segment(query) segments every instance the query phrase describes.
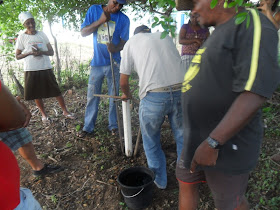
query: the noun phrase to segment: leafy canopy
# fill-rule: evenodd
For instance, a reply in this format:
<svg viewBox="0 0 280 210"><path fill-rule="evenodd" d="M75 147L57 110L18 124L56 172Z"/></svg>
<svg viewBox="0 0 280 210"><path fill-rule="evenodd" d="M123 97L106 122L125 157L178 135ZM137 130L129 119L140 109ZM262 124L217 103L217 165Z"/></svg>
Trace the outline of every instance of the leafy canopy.
<svg viewBox="0 0 280 210"><path fill-rule="evenodd" d="M4 0L4 4L0 5L0 36L2 40L9 37L15 37L18 32L23 29L23 28L18 19L18 15L23 11L30 11L37 20L37 24L41 20L47 20L51 23L55 22L62 18L64 21L66 26L73 29L78 30L83 19L89 7L94 4L106 4L108 0L91 0L87 1L81 0L10 0ZM176 5L174 0L128 0L129 4L123 8L132 7L132 11L136 12L136 17L140 12L149 13L154 16L152 27L155 27L161 25L163 29L162 38L171 32L171 36L175 36L176 27L175 20L170 16ZM236 9L241 6L252 6L252 4L248 4L243 0L234 0L229 3L226 0L224 6L228 8L235 7ZM248 12L238 14L236 18L236 23L239 24L247 19L247 24L250 22ZM218 0L212 0L211 4L211 8L214 8L217 4ZM142 18L140 14L138 18Z"/></svg>

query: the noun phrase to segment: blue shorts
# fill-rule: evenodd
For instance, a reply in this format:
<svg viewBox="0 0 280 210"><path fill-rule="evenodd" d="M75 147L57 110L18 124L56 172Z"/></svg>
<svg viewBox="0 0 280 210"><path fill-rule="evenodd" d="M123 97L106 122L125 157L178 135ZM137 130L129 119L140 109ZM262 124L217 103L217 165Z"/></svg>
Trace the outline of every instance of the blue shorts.
<svg viewBox="0 0 280 210"><path fill-rule="evenodd" d="M20 204L13 210L25 210L27 209L40 210L42 209L40 205L36 199L34 197L32 193L29 189L21 187L20 190Z"/></svg>
<svg viewBox="0 0 280 210"><path fill-rule="evenodd" d="M25 128L20 128L15 130L6 132L0 132L0 140L6 144L11 150L15 151L17 150L24 145L32 141L32 137L29 131Z"/></svg>

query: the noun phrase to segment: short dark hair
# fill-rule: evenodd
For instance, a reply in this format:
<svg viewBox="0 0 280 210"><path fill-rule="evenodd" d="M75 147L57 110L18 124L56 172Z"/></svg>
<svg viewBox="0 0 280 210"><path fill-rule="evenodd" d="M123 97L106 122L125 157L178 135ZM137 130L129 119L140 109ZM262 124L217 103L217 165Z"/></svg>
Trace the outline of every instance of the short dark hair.
<svg viewBox="0 0 280 210"><path fill-rule="evenodd" d="M0 0L0 4L3 4L4 3L3 0Z"/></svg>

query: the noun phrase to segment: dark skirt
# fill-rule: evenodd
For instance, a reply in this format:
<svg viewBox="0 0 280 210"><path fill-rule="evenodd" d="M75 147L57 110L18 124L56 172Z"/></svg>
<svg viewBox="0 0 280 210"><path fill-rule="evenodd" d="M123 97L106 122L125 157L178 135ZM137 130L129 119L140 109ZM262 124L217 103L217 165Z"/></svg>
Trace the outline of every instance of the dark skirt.
<svg viewBox="0 0 280 210"><path fill-rule="evenodd" d="M25 83L24 88L24 99L27 100L41 99L44 98L56 97L61 95L61 93L54 74L52 69L47 69L49 70L29 71L25 71L24 74Z"/></svg>

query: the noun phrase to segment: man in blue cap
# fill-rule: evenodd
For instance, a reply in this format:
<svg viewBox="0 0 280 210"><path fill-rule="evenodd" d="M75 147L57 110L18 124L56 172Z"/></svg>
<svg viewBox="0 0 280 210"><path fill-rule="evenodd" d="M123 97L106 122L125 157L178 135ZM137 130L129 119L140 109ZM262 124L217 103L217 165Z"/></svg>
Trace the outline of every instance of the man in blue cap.
<svg viewBox="0 0 280 210"><path fill-rule="evenodd" d="M114 87L110 62L110 56L109 51L112 55L116 87L116 95L118 95L119 85L119 66L121 58L119 54L129 37L129 28L130 22L128 17L119 10L126 4L126 0L109 0L107 5L92 5L87 12L85 19L81 26L81 35L84 37L93 34L94 55L91 64L91 70L88 83L87 104L85 114L85 120L83 130L78 137L84 137L88 134L93 133L98 112L98 108L100 97L94 97L94 94L100 94L104 77L107 77L108 91L108 95L114 95ZM117 123L116 108L113 100L111 97L109 105L109 123L108 128L114 136L118 128ZM108 28L107 23L109 26L109 35L108 32Z"/></svg>

